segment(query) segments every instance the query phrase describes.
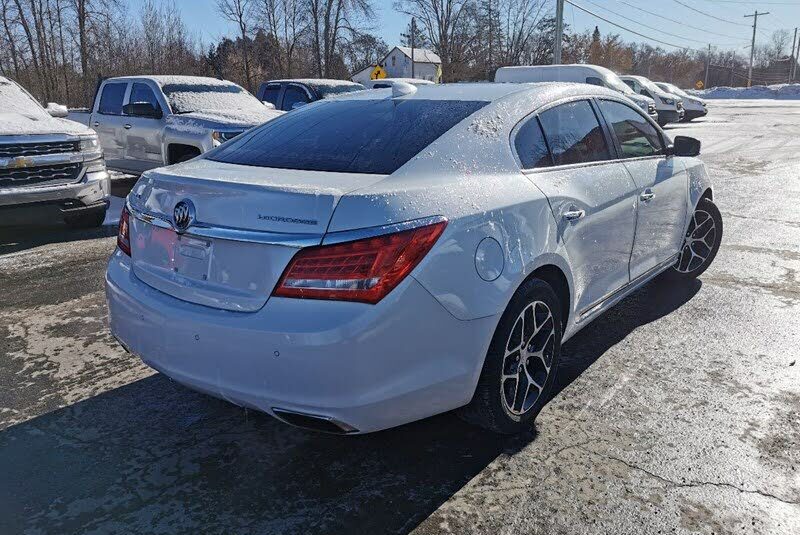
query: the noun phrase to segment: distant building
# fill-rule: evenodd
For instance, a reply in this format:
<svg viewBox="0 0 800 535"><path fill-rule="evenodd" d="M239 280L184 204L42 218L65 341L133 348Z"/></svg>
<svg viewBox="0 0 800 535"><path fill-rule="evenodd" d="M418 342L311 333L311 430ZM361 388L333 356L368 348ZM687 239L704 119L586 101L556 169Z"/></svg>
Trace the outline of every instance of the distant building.
<svg viewBox="0 0 800 535"><path fill-rule="evenodd" d="M393 78L412 78L411 53L411 47L403 47L395 46L378 64L386 73L386 77ZM428 49L414 48L414 78L426 80L438 83L441 77L441 60L438 55ZM372 65L352 75L351 80L355 82L362 83L370 79L372 73L376 66Z"/></svg>

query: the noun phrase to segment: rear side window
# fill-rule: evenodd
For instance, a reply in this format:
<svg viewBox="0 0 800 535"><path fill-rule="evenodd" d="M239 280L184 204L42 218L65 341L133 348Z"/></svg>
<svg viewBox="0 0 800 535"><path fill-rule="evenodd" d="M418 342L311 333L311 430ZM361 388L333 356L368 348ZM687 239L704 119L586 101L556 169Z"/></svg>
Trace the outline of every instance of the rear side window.
<svg viewBox="0 0 800 535"><path fill-rule="evenodd" d="M536 117L533 117L520 127L515 139L515 147L523 169L531 169L539 167L544 167L552 165L552 160L539 121Z"/></svg>
<svg viewBox="0 0 800 535"><path fill-rule="evenodd" d="M148 85L141 83L134 83L132 87L129 102L132 103L139 103L146 102L152 105L154 109L160 109L160 105L152 89Z"/></svg>
<svg viewBox="0 0 800 535"><path fill-rule="evenodd" d="M305 90L298 86L288 85L285 90L283 99L282 108L284 111L288 111L292 110L294 105L299 102L302 103L308 103L310 100Z"/></svg>
<svg viewBox="0 0 800 535"><path fill-rule="evenodd" d="M104 86L102 92L98 109L99 113L109 115L122 115L122 108L124 96L127 88L127 83L109 83Z"/></svg>
<svg viewBox="0 0 800 535"><path fill-rule="evenodd" d="M280 91L280 84L267 84L265 85L261 99L264 102L268 102L272 104L277 107L277 102Z"/></svg>
<svg viewBox="0 0 800 535"><path fill-rule="evenodd" d="M606 160L610 158L610 152L601 126L591 106L588 101L577 101L556 106L541 113L540 119L556 165L561 165Z"/></svg>
<svg viewBox="0 0 800 535"><path fill-rule="evenodd" d="M598 77L587 77L585 81L588 84L602 87L606 87L603 81Z"/></svg>
<svg viewBox="0 0 800 535"><path fill-rule="evenodd" d="M613 101L601 100L599 106L606 120L611 126L621 147L622 157L627 158L650 156L663 153L663 148L661 138L657 130L639 113L627 105Z"/></svg>
<svg viewBox="0 0 800 535"><path fill-rule="evenodd" d="M391 174L452 127L485 105L483 101L459 101L408 99L328 100L307 106L281 116L221 146L208 155L210 159L222 162L262 167L337 172Z"/></svg>

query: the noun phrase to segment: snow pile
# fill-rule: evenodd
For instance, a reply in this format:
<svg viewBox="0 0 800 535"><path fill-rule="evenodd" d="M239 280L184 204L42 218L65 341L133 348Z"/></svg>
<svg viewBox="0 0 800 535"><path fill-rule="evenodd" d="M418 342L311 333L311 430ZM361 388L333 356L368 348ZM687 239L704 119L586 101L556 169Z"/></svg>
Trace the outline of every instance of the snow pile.
<svg viewBox="0 0 800 535"><path fill-rule="evenodd" d="M800 84L795 83L793 84L780 84L765 86L761 85L748 88L740 87L716 87L704 90L687 90L688 93L706 99L764 99L787 100L800 100Z"/></svg>

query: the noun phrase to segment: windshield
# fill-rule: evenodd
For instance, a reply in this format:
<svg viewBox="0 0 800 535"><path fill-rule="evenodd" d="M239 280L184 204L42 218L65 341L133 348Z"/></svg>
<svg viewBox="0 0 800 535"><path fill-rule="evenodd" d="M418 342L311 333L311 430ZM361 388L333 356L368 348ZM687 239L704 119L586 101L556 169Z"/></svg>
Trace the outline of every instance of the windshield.
<svg viewBox="0 0 800 535"><path fill-rule="evenodd" d="M47 113L38 102L17 84L4 78L0 78L0 111L7 112L12 112L33 117L49 117Z"/></svg>
<svg viewBox="0 0 800 535"><path fill-rule="evenodd" d="M609 87L625 94L634 94L634 91L627 85L617 76L612 73L606 76L606 81Z"/></svg>
<svg viewBox="0 0 800 535"><path fill-rule="evenodd" d="M221 162L262 167L318 171L381 174L391 174L452 127L485 105L483 101L459 101L408 99L346 100L334 99L309 105L281 116L223 145L208 155L209 159Z"/></svg>
<svg viewBox="0 0 800 535"><path fill-rule="evenodd" d="M676 94L682 97L691 97L686 92L676 86L672 84L664 83L662 89L670 93Z"/></svg>
<svg viewBox="0 0 800 535"><path fill-rule="evenodd" d="M169 83L162 86L163 91L167 98L174 113L179 114L200 111L244 111L263 112L265 108L263 104L243 88L233 83Z"/></svg>

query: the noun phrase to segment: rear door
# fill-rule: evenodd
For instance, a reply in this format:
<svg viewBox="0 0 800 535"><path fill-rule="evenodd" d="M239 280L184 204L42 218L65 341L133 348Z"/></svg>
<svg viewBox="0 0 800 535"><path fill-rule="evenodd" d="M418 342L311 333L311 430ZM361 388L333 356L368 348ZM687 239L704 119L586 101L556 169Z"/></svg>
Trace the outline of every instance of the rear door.
<svg viewBox="0 0 800 535"><path fill-rule="evenodd" d="M638 194L636 198L637 212L636 234L630 262L631 277L635 279L664 264L672 261L681 247L687 208L688 178L684 167L677 159L666 156L665 141L660 131L636 109L626 104L616 101L601 99L597 103L612 132L618 152L637 187Z"/></svg>
<svg viewBox="0 0 800 535"><path fill-rule="evenodd" d="M103 149L106 162L109 167L117 169L125 169L124 138L124 126L126 119L123 115L123 106L130 84L126 81L108 81L103 84L99 94L90 126L96 131Z"/></svg>
<svg viewBox="0 0 800 535"><path fill-rule="evenodd" d="M130 114L126 116L126 120L123 126L123 139L125 163L126 168L138 173L163 165L164 161L162 153L163 129L164 122L163 117L166 103L162 101L149 83L142 81L133 81L126 104L147 102L157 110L161 111L162 118L155 117L137 116Z"/></svg>
<svg viewBox="0 0 800 535"><path fill-rule="evenodd" d="M515 143L518 154L541 143L538 139L540 123L552 156L552 166L541 153L541 149L532 151L533 157L528 164L520 157L524 167L535 166L528 176L548 196L558 227L558 237L572 267L576 308L579 313L586 314L599 305L608 297L630 281L628 267L634 238L636 186L622 163L612 161L613 155L610 137L602 126L592 102L588 100L577 100L552 107L538 114L538 119L531 119L518 131Z"/></svg>

